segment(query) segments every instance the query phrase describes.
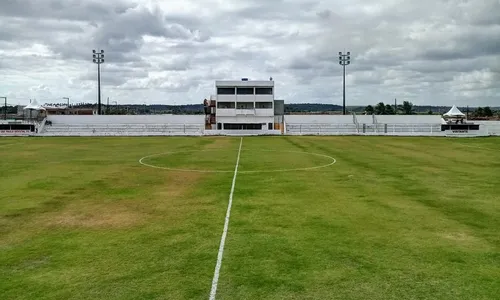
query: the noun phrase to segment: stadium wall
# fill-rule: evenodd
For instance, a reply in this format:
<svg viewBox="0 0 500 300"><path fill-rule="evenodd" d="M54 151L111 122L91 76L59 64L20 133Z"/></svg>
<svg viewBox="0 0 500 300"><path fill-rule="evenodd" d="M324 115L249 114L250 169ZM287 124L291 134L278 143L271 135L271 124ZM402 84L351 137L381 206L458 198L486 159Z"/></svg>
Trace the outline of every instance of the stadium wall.
<svg viewBox="0 0 500 300"><path fill-rule="evenodd" d="M177 135L258 135L267 134L278 135L282 133L276 130L272 131L224 130L204 129L204 115L69 115L52 115L47 118L51 125L41 126L43 129L41 135L50 136L96 136L109 135L114 136ZM440 129L442 118L438 115L354 115L285 115L284 119L285 127L283 133L289 135L382 135L405 136L446 136ZM463 136L476 136L495 135L500 136L500 122L490 121L477 121L483 129L476 133L470 133Z"/></svg>
<svg viewBox="0 0 500 300"><path fill-rule="evenodd" d="M55 124L199 124L204 125L204 115L172 115L166 114L164 115L49 115L46 119Z"/></svg>

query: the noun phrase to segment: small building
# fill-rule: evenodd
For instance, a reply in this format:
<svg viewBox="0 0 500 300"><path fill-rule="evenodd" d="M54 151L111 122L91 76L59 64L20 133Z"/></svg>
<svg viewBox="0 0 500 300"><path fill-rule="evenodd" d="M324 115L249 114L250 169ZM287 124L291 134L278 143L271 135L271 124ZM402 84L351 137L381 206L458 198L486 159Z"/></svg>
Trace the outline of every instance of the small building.
<svg viewBox="0 0 500 300"><path fill-rule="evenodd" d="M97 109L93 108L77 108L69 106L43 106L46 110L47 115L97 115Z"/></svg>
<svg viewBox="0 0 500 300"><path fill-rule="evenodd" d="M284 104L284 100L275 100L274 95L274 81L271 79L267 81L256 80L255 81L244 78L240 81L234 80L215 81L215 90L216 94L211 96L210 100L205 99L204 103L206 119L206 129L227 130L256 130L261 131L282 130L283 126Z"/></svg>

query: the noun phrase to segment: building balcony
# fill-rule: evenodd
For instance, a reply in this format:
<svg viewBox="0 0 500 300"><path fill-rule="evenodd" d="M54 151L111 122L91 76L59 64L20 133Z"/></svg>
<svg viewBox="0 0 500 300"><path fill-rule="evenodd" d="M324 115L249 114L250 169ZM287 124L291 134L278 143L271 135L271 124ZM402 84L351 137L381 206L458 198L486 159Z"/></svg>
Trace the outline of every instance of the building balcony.
<svg viewBox="0 0 500 300"><path fill-rule="evenodd" d="M228 116L232 117L236 116L236 109L234 108L217 108L216 111L216 115L219 116L226 117Z"/></svg>
<svg viewBox="0 0 500 300"><path fill-rule="evenodd" d="M265 109L257 108L255 110L255 115L258 116L263 116L270 117L274 116L274 110L273 108L269 109Z"/></svg>
<svg viewBox="0 0 500 300"><path fill-rule="evenodd" d="M255 109L236 109L236 115L255 115Z"/></svg>

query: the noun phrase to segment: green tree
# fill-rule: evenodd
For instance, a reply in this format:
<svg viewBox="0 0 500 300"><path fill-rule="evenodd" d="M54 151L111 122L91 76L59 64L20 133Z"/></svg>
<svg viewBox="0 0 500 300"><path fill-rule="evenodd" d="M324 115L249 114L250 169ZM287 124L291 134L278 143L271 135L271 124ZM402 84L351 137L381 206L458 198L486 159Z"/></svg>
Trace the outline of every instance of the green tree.
<svg viewBox="0 0 500 300"><path fill-rule="evenodd" d="M404 101L402 105L400 105L398 109L405 115L410 115L414 114L414 108L412 103L408 101Z"/></svg>
<svg viewBox="0 0 500 300"><path fill-rule="evenodd" d="M493 112L489 106L486 107L485 106L483 110L484 116L488 117L492 117L493 116Z"/></svg>
<svg viewBox="0 0 500 300"><path fill-rule="evenodd" d="M395 114L393 106L389 104L386 104L385 107L385 114L387 115L391 115Z"/></svg>
<svg viewBox="0 0 500 300"><path fill-rule="evenodd" d="M432 110L429 110L428 113L428 115L433 115L433 114Z"/></svg>
<svg viewBox="0 0 500 300"><path fill-rule="evenodd" d="M368 105L365 109L365 113L370 115L374 114L374 109L372 105Z"/></svg>
<svg viewBox="0 0 500 300"><path fill-rule="evenodd" d="M385 113L385 109L386 107L384 103L383 102L379 102L375 107L374 109L375 113L375 114L380 115L386 114Z"/></svg>
<svg viewBox="0 0 500 300"><path fill-rule="evenodd" d="M484 116L484 111L482 107L477 107L475 111L474 110L474 114L476 117L480 117Z"/></svg>

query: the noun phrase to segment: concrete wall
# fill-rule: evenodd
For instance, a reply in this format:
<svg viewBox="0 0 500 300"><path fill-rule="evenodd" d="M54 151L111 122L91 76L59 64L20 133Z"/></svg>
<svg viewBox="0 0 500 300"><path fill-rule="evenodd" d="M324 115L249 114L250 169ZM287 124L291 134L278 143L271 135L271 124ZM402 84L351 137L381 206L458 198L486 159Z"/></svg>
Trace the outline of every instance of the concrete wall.
<svg viewBox="0 0 500 300"><path fill-rule="evenodd" d="M349 123L353 124L353 115L285 115L285 122L291 124L329 124L333 123L340 124L349 124Z"/></svg>
<svg viewBox="0 0 500 300"><path fill-rule="evenodd" d="M377 123L396 124L441 124L441 119L442 119L440 115L376 115L375 117Z"/></svg>
<svg viewBox="0 0 500 300"><path fill-rule="evenodd" d="M264 117L265 116L246 115L248 116L243 115L240 115L236 116L217 116L216 121L218 123L274 123L274 116L270 116Z"/></svg>
<svg viewBox="0 0 500 300"><path fill-rule="evenodd" d="M286 115L285 119L287 123L302 124L348 124L353 123L353 115ZM385 124L441 124L441 116L437 115L375 115L376 123ZM373 117L370 115L357 115L356 118L360 124L364 123L369 124L373 124Z"/></svg>
<svg viewBox="0 0 500 300"><path fill-rule="evenodd" d="M480 128L481 127L485 127L484 128L488 134L496 136L500 136L500 121L472 121L472 122L477 124L481 124Z"/></svg>
<svg viewBox="0 0 500 300"><path fill-rule="evenodd" d="M47 119L51 121L55 124L204 124L204 115L87 115L49 115Z"/></svg>

